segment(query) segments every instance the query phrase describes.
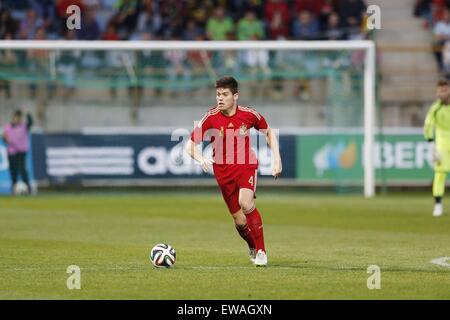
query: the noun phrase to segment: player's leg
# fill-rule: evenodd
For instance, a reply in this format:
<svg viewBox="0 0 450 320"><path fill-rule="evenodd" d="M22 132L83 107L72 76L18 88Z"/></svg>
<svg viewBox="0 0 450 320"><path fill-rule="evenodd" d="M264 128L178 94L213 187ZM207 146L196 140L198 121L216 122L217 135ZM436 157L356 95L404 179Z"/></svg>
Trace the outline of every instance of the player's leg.
<svg viewBox="0 0 450 320"><path fill-rule="evenodd" d="M264 241L263 225L261 216L255 205L254 197L256 189L257 171L255 170L246 170L241 176L239 180L239 203L243 212L246 217L248 225L255 239L256 251L257 252L255 262L256 265L264 266L267 265L267 258Z"/></svg>
<svg viewBox="0 0 450 320"><path fill-rule="evenodd" d="M443 212L442 199L443 196L445 192L445 185L446 177L447 173L443 171L435 171L432 190L433 196L435 200L435 203L433 211L433 216L441 216Z"/></svg>
<svg viewBox="0 0 450 320"><path fill-rule="evenodd" d="M445 185L447 172L450 170L450 152L443 150L439 151L440 156L440 160L434 164L434 169L435 173L433 183L433 191L432 189L434 200L435 198L435 203L433 211L433 216L441 216L443 213L443 209L442 198L445 192Z"/></svg>
<svg viewBox="0 0 450 320"><path fill-rule="evenodd" d="M241 209L238 209L240 210L232 214L233 220L234 218L235 227L241 237L246 241L248 246L249 252L249 254L250 260L253 264L256 257L255 240L253 234L250 229L247 223L247 220L245 215Z"/></svg>
<svg viewBox="0 0 450 320"><path fill-rule="evenodd" d="M229 211L232 215L234 221L235 227L240 236L247 242L250 252L254 251L255 243L253 235L248 227L246 218L241 209L239 203L239 190L234 180L224 184L219 184L222 194Z"/></svg>
<svg viewBox="0 0 450 320"><path fill-rule="evenodd" d="M12 194L16 193L15 192L15 187L18 179L18 175L17 156L15 155L10 155L8 156L9 168L10 176L12 184L11 186L12 190Z"/></svg>
<svg viewBox="0 0 450 320"><path fill-rule="evenodd" d="M31 188L29 180L28 173L26 167L26 153L18 153L17 156L18 167L18 171L23 181L26 185L28 190L28 193L31 193Z"/></svg>
<svg viewBox="0 0 450 320"><path fill-rule="evenodd" d="M434 176L432 192L433 192L433 196L435 200L435 203L433 211L433 216L441 216L443 213L442 198L444 194L445 190L446 172L436 171Z"/></svg>

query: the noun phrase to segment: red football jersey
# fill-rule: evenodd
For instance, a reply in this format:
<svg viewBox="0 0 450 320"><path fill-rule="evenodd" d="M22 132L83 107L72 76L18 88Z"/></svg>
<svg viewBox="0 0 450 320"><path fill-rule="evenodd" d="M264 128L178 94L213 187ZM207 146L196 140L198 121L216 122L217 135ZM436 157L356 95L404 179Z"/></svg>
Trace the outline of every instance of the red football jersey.
<svg viewBox="0 0 450 320"><path fill-rule="evenodd" d="M218 181L224 182L233 179L239 174L242 169L257 169L258 163L256 155L254 151L251 147L250 138L250 129L254 128L258 130L267 129L268 125L263 116L251 108L242 106L237 106L236 113L231 116L226 116L216 107L210 109L194 129L191 135L191 140L198 144L205 140L211 140L213 147L213 158L215 162L213 166L214 173Z"/></svg>

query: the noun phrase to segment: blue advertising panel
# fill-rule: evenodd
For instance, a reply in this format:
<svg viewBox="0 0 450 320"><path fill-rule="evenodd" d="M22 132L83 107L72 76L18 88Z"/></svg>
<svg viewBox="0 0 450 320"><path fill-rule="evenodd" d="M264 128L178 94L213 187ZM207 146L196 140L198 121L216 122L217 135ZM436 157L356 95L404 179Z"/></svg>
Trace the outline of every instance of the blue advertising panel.
<svg viewBox="0 0 450 320"><path fill-rule="evenodd" d="M188 133L174 137L173 140L169 134L118 134L110 135L56 134L34 135L34 151L33 155L35 167L36 178L58 184L63 183L77 182L81 180L99 179L103 180L140 179L209 178L213 175L203 173L200 165L190 158L184 150L185 142L189 137ZM283 177L295 178L295 136L280 136L280 148L283 155ZM259 173L262 178L271 176L271 155L264 138L261 134L262 139L256 136L252 137L252 144L255 151L257 151L259 162ZM212 152L211 147L206 145L204 149L205 154L210 156Z"/></svg>

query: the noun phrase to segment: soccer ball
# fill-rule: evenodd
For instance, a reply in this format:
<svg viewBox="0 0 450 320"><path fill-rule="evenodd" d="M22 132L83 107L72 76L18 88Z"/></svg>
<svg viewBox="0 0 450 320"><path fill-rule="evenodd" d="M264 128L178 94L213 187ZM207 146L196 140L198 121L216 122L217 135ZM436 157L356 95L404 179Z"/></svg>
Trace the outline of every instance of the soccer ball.
<svg viewBox="0 0 450 320"><path fill-rule="evenodd" d="M169 268L175 263L176 259L176 254L175 249L170 246L170 245L162 243L159 243L153 247L150 253L150 259L153 265L158 268Z"/></svg>
<svg viewBox="0 0 450 320"><path fill-rule="evenodd" d="M17 195L23 195L28 193L28 189L27 185L23 182L21 181L19 181L15 184L14 189L14 194Z"/></svg>

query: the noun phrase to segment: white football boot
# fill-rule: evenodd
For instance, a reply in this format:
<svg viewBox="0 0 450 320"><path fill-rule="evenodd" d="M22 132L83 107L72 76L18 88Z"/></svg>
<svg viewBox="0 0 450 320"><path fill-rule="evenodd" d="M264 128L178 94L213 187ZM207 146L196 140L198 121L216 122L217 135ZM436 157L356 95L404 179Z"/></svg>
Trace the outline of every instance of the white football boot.
<svg viewBox="0 0 450 320"><path fill-rule="evenodd" d="M249 248L249 255L251 263L253 263L254 265L256 258L256 252L255 248Z"/></svg>
<svg viewBox="0 0 450 320"><path fill-rule="evenodd" d="M256 267L266 267L268 262L267 256L265 252L260 249L256 254L255 260L254 263Z"/></svg>
<svg viewBox="0 0 450 320"><path fill-rule="evenodd" d="M443 213L443 207L441 203L436 203L433 210L433 215L434 217L438 217L442 215Z"/></svg>

